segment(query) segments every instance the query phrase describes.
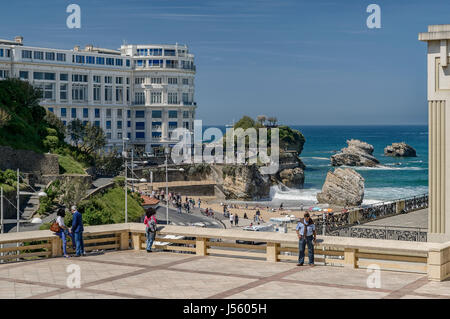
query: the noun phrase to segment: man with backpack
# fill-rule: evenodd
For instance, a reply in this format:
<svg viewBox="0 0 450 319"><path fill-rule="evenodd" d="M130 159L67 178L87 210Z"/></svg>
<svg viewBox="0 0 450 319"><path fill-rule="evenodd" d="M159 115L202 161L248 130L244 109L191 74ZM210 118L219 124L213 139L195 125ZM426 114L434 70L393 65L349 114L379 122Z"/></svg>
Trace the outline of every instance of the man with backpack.
<svg viewBox="0 0 450 319"><path fill-rule="evenodd" d="M157 222L155 217L156 211L154 208L151 207L146 210L146 215L144 221L145 226L146 224L146 250L148 253L152 252L151 248L153 244L154 240L156 236L157 226Z"/></svg>

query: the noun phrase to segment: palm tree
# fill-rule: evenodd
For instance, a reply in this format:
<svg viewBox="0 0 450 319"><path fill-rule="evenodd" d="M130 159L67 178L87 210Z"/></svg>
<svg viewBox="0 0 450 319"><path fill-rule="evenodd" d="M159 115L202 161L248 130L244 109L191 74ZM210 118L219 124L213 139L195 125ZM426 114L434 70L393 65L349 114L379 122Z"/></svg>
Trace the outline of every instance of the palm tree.
<svg viewBox="0 0 450 319"><path fill-rule="evenodd" d="M274 127L275 125L276 127L277 122L277 118L275 117L270 117L267 119L270 124L270 126Z"/></svg>
<svg viewBox="0 0 450 319"><path fill-rule="evenodd" d="M264 126L264 124L267 118L265 115L258 115L257 117L257 121L263 126Z"/></svg>

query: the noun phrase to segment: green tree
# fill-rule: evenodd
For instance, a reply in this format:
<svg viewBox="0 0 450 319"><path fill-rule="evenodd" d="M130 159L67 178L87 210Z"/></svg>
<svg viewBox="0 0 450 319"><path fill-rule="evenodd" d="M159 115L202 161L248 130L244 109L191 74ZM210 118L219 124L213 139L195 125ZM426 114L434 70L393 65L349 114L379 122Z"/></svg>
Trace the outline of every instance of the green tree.
<svg viewBox="0 0 450 319"><path fill-rule="evenodd" d="M77 119L70 122L67 127L67 131L70 137L70 138L75 144L78 147L80 141L83 140L85 133L86 135L86 130L85 126L82 122L81 120Z"/></svg>
<svg viewBox="0 0 450 319"><path fill-rule="evenodd" d="M85 132L82 139L81 143L81 147L86 153L91 154L103 148L106 144L106 137L103 131L100 127L90 124L92 123L87 123L85 127Z"/></svg>

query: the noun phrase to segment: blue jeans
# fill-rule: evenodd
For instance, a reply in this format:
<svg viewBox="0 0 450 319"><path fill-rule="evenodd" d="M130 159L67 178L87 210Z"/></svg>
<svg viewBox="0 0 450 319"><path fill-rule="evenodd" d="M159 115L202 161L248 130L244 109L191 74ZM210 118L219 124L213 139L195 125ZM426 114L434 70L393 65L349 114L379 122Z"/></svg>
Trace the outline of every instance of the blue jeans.
<svg viewBox="0 0 450 319"><path fill-rule="evenodd" d="M82 230L81 232L76 232L74 233L74 237L76 245L76 255L79 256L85 253L84 250L83 234Z"/></svg>
<svg viewBox="0 0 450 319"><path fill-rule="evenodd" d="M67 246L67 237L68 235L71 239L73 247L75 244L75 243L74 239L73 234L69 233L68 230L61 230L60 232L56 233L62 240L63 250L63 254L66 255L67 255L66 244Z"/></svg>
<svg viewBox="0 0 450 319"><path fill-rule="evenodd" d="M146 234L146 249L147 251L151 251L151 248L156 235L156 232L150 232L147 227Z"/></svg>
<svg viewBox="0 0 450 319"><path fill-rule="evenodd" d="M306 236L306 240L302 235L302 237L299 241L299 257L298 261L299 265L304 263L305 252L305 248L307 244L308 246L308 251L309 265L314 264L314 252L313 237L312 235L310 236Z"/></svg>

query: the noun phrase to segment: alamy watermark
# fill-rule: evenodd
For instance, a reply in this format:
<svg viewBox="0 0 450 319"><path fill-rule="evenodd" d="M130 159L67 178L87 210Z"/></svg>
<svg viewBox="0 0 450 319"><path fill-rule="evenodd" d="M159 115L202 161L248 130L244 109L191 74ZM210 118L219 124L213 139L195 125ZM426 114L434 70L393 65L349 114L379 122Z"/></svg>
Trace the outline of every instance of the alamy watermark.
<svg viewBox="0 0 450 319"><path fill-rule="evenodd" d="M371 4L367 7L366 11L367 13L371 13L368 17L366 21L366 24L369 29L372 29L377 28L377 29L381 28L381 8L379 5L375 4Z"/></svg>
<svg viewBox="0 0 450 319"><path fill-rule="evenodd" d="M367 268L367 273L371 273L370 274L367 279L366 282L368 288L381 288L381 275L380 266L377 264L369 264Z"/></svg>
<svg viewBox="0 0 450 319"><path fill-rule="evenodd" d="M66 11L66 12L71 14L66 18L66 24L69 29L73 29L75 28L80 29L81 27L81 9L79 5L75 4L71 4L67 6Z"/></svg>
<svg viewBox="0 0 450 319"><path fill-rule="evenodd" d="M225 142L226 148L224 157L224 147L222 131L218 128L212 127L207 129L203 132L202 120L195 120L193 134L187 128L177 128L172 131L172 138L178 141L171 150L171 158L175 164L190 163L203 163L250 164L262 164L259 170L263 174L275 174L279 168L279 128L270 128L269 132L267 127L257 129L253 128L244 129L240 128L227 128L225 136ZM269 154L268 133L270 132L270 156ZM210 142L203 144L205 140Z"/></svg>
<svg viewBox="0 0 450 319"><path fill-rule="evenodd" d="M81 288L81 269L79 265L75 264L71 264L67 266L66 271L66 272L70 274L66 279L66 283L67 287L71 289L76 288Z"/></svg>

